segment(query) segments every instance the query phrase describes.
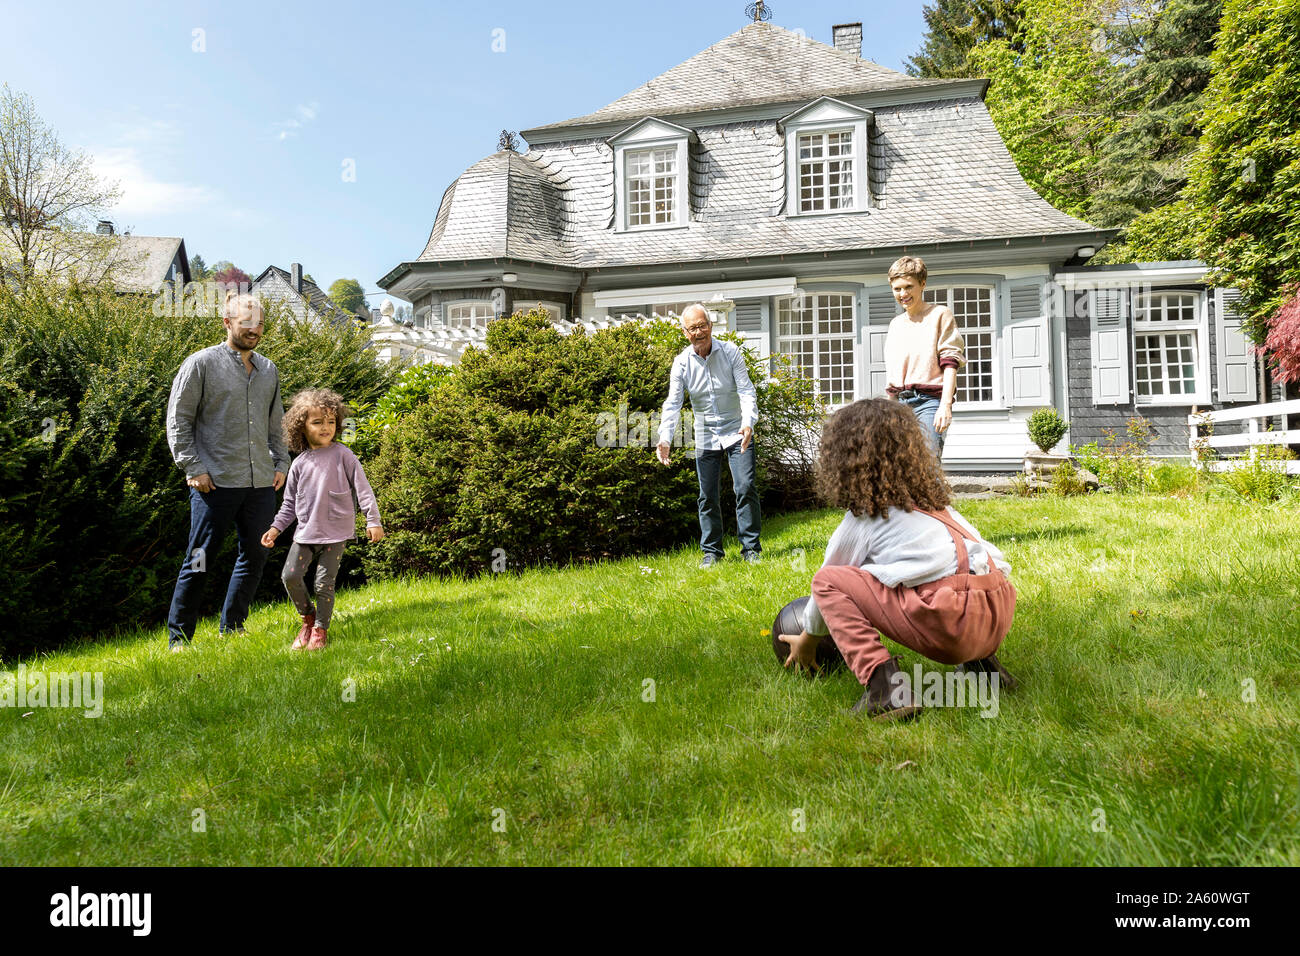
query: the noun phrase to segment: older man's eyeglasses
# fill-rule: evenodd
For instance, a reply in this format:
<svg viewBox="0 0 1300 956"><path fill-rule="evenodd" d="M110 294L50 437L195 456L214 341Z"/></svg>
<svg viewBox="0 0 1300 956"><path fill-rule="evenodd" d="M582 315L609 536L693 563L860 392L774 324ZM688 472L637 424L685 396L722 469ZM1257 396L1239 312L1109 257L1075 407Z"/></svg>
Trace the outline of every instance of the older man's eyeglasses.
<svg viewBox="0 0 1300 956"><path fill-rule="evenodd" d="M696 333L707 330L710 326L709 323L703 322L698 322L693 324L684 326L685 331L692 333Z"/></svg>

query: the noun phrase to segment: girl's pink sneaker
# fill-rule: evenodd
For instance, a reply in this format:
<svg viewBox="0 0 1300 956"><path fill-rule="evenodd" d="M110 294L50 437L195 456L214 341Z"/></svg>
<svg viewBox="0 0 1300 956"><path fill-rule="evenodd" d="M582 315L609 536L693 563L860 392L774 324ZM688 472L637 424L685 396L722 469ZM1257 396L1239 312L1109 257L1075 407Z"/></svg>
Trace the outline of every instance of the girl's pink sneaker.
<svg viewBox="0 0 1300 956"><path fill-rule="evenodd" d="M327 630L317 625L313 625L309 642L305 645L307 650L319 650L325 648L328 641L327 634Z"/></svg>
<svg viewBox="0 0 1300 956"><path fill-rule="evenodd" d="M315 621L315 617L314 612L302 616L302 625L290 649L298 650L306 648L309 642Z"/></svg>

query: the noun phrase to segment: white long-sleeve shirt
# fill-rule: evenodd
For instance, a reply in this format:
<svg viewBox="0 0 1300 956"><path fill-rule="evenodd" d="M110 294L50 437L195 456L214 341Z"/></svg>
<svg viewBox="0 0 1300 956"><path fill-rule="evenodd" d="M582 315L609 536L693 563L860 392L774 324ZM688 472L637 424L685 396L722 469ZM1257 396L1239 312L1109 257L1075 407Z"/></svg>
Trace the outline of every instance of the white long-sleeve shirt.
<svg viewBox="0 0 1300 956"><path fill-rule="evenodd" d="M671 444L678 425L684 394L689 392L694 422L695 446L697 450L717 450L726 448L740 440L740 429L754 426L757 419L756 391L748 374L743 355L737 345L714 338L708 356L701 357L691 345L676 356L671 367L669 396L662 407L658 441Z"/></svg>
<svg viewBox="0 0 1300 956"><path fill-rule="evenodd" d="M823 566L860 566L887 587L912 587L958 573L957 549L946 526L936 519L919 511L907 512L899 508L890 508L888 518L856 516L848 510L828 542ZM972 575L988 573L990 561L1007 575L1012 567L999 549L982 538L977 530L951 506L945 510L968 534L963 534ZM809 634L822 635L830 633L813 597L805 606L804 625Z"/></svg>

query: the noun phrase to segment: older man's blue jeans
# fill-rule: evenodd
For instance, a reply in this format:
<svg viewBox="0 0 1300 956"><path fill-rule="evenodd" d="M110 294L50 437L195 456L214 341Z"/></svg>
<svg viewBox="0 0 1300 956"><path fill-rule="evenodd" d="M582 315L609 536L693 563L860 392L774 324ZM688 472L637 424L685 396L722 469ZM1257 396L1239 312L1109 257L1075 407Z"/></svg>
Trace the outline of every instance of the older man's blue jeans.
<svg viewBox="0 0 1300 956"><path fill-rule="evenodd" d="M237 559L229 583L220 619L220 631L224 633L242 628L252 599L257 590L269 553L260 543L261 536L271 525L277 510L276 493L272 487L248 488L216 488L206 493L190 488L191 526L187 552L179 573L168 618L169 643L174 645L191 640L196 629L200 604L206 578L216 570L212 564L232 525L236 528L239 546Z"/></svg>
<svg viewBox="0 0 1300 956"><path fill-rule="evenodd" d="M699 514L701 529L701 546L705 554L723 558L723 522L720 501L721 469L723 458L727 458L736 500L737 531L741 546L742 556L761 552L760 536L761 518L756 480L755 444L751 441L747 451L740 451L743 441L737 441L728 448L710 451L696 449L696 462L699 485Z"/></svg>

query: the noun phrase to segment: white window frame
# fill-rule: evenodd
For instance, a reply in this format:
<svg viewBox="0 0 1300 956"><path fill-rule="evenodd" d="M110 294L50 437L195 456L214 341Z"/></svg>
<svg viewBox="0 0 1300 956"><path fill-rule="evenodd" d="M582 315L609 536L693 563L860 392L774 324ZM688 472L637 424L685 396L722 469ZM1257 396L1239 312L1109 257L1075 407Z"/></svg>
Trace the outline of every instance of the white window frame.
<svg viewBox="0 0 1300 956"><path fill-rule="evenodd" d="M614 319L629 317L640 320L663 319L680 319L680 312L697 302L693 300L683 300L675 302L656 304L648 304L641 299L625 303L613 304L607 307L607 318ZM714 324L719 323L715 313L710 311L710 317ZM669 314L672 307L680 307L676 315Z"/></svg>
<svg viewBox="0 0 1300 956"><path fill-rule="evenodd" d="M442 312L443 326L449 330L462 330L485 329L495 317L495 312L491 300L457 300L443 303ZM469 326L453 325L450 313L453 309L461 307L486 308L489 313L483 324L479 325L473 322Z"/></svg>
<svg viewBox="0 0 1300 956"><path fill-rule="evenodd" d="M627 231L642 231L668 228L678 225L680 221L681 205L680 201L682 172L675 144L662 145L634 149L626 148L623 155L624 217ZM640 210L634 210L631 164L643 157L648 166L649 172L639 179L647 184L648 195L645 213L651 221L633 222L633 216L642 214ZM658 222L661 212L658 206L662 200L670 203L668 218ZM661 162L671 165L671 170L661 174L658 167Z"/></svg>
<svg viewBox="0 0 1300 956"><path fill-rule="evenodd" d="M828 409L834 410L852 403L862 393L859 364L857 358L858 296L852 293L839 290L820 290L811 289L801 290L790 296L779 296L774 299L771 315L771 326L774 343L772 356L790 354L783 351L782 346L787 343L811 341L813 362L811 379L817 392L821 393L821 371L818 344L822 341L842 340L848 342L848 366L851 371L850 382L850 393L842 403L828 404ZM819 332L816 299L822 296L837 296L848 301L850 312L848 332L832 334ZM798 335L782 335L781 330L781 316L783 307L797 300L812 301L812 336Z"/></svg>
<svg viewBox="0 0 1300 956"><path fill-rule="evenodd" d="M1186 406L1210 403L1208 354L1209 348L1208 314L1204 294L1196 290L1171 288L1133 291L1131 319L1131 383L1133 399L1136 406ZM1187 393L1141 396L1138 382L1139 338L1166 334L1190 334L1196 387L1193 392ZM1148 313L1152 300L1171 297L1190 299L1194 314L1194 319L1173 321L1139 317ZM1167 388L1169 363L1162 343L1161 379Z"/></svg>
<svg viewBox="0 0 1300 956"><path fill-rule="evenodd" d="M819 215L859 211L858 189L861 167L858 158L858 134L853 126L800 130L794 135L796 163L798 167L795 171L796 194L794 201L798 215ZM832 207L829 165L835 161L829 154L831 136L851 136L851 152L848 158L851 165L852 190L848 197L849 206ZM825 204L821 209L804 208L803 184L805 164L811 166L815 162L821 164L823 180L820 195L813 197L814 201L819 200ZM814 137L820 138L824 152L820 160L814 161L802 159L802 140Z"/></svg>
<svg viewBox="0 0 1300 956"><path fill-rule="evenodd" d="M948 293L940 304L953 308L951 291L959 289L971 289L989 292L990 308L989 333L990 337L991 399L978 401L960 400L954 391L954 411L981 410L1001 410L1007 407L1003 393L1001 350L1001 334L999 308L999 288L997 284L985 282L940 281L926 286L923 295L935 293ZM958 372L957 389L961 388L961 379L969 365L964 365ZM966 343L967 337L958 321L958 329ZM953 309L955 318L957 309Z"/></svg>
<svg viewBox="0 0 1300 956"><path fill-rule="evenodd" d="M867 185L869 175L868 152L869 127L874 118L870 112L828 97L822 97L781 120L779 126L784 133L786 141L786 197L785 208L787 217L851 215L868 211L871 205ZM853 187L851 207L805 211L801 207L799 140L802 135L852 132Z"/></svg>
<svg viewBox="0 0 1300 956"><path fill-rule="evenodd" d="M690 130L650 116L607 141L614 153L615 229L619 232L642 232L686 228L689 223L689 182L690 178L689 141L693 135ZM632 225L630 219L630 204L628 196L628 155L663 149L675 150L675 179L673 193L673 216L671 222ZM653 184L651 200L653 212Z"/></svg>

